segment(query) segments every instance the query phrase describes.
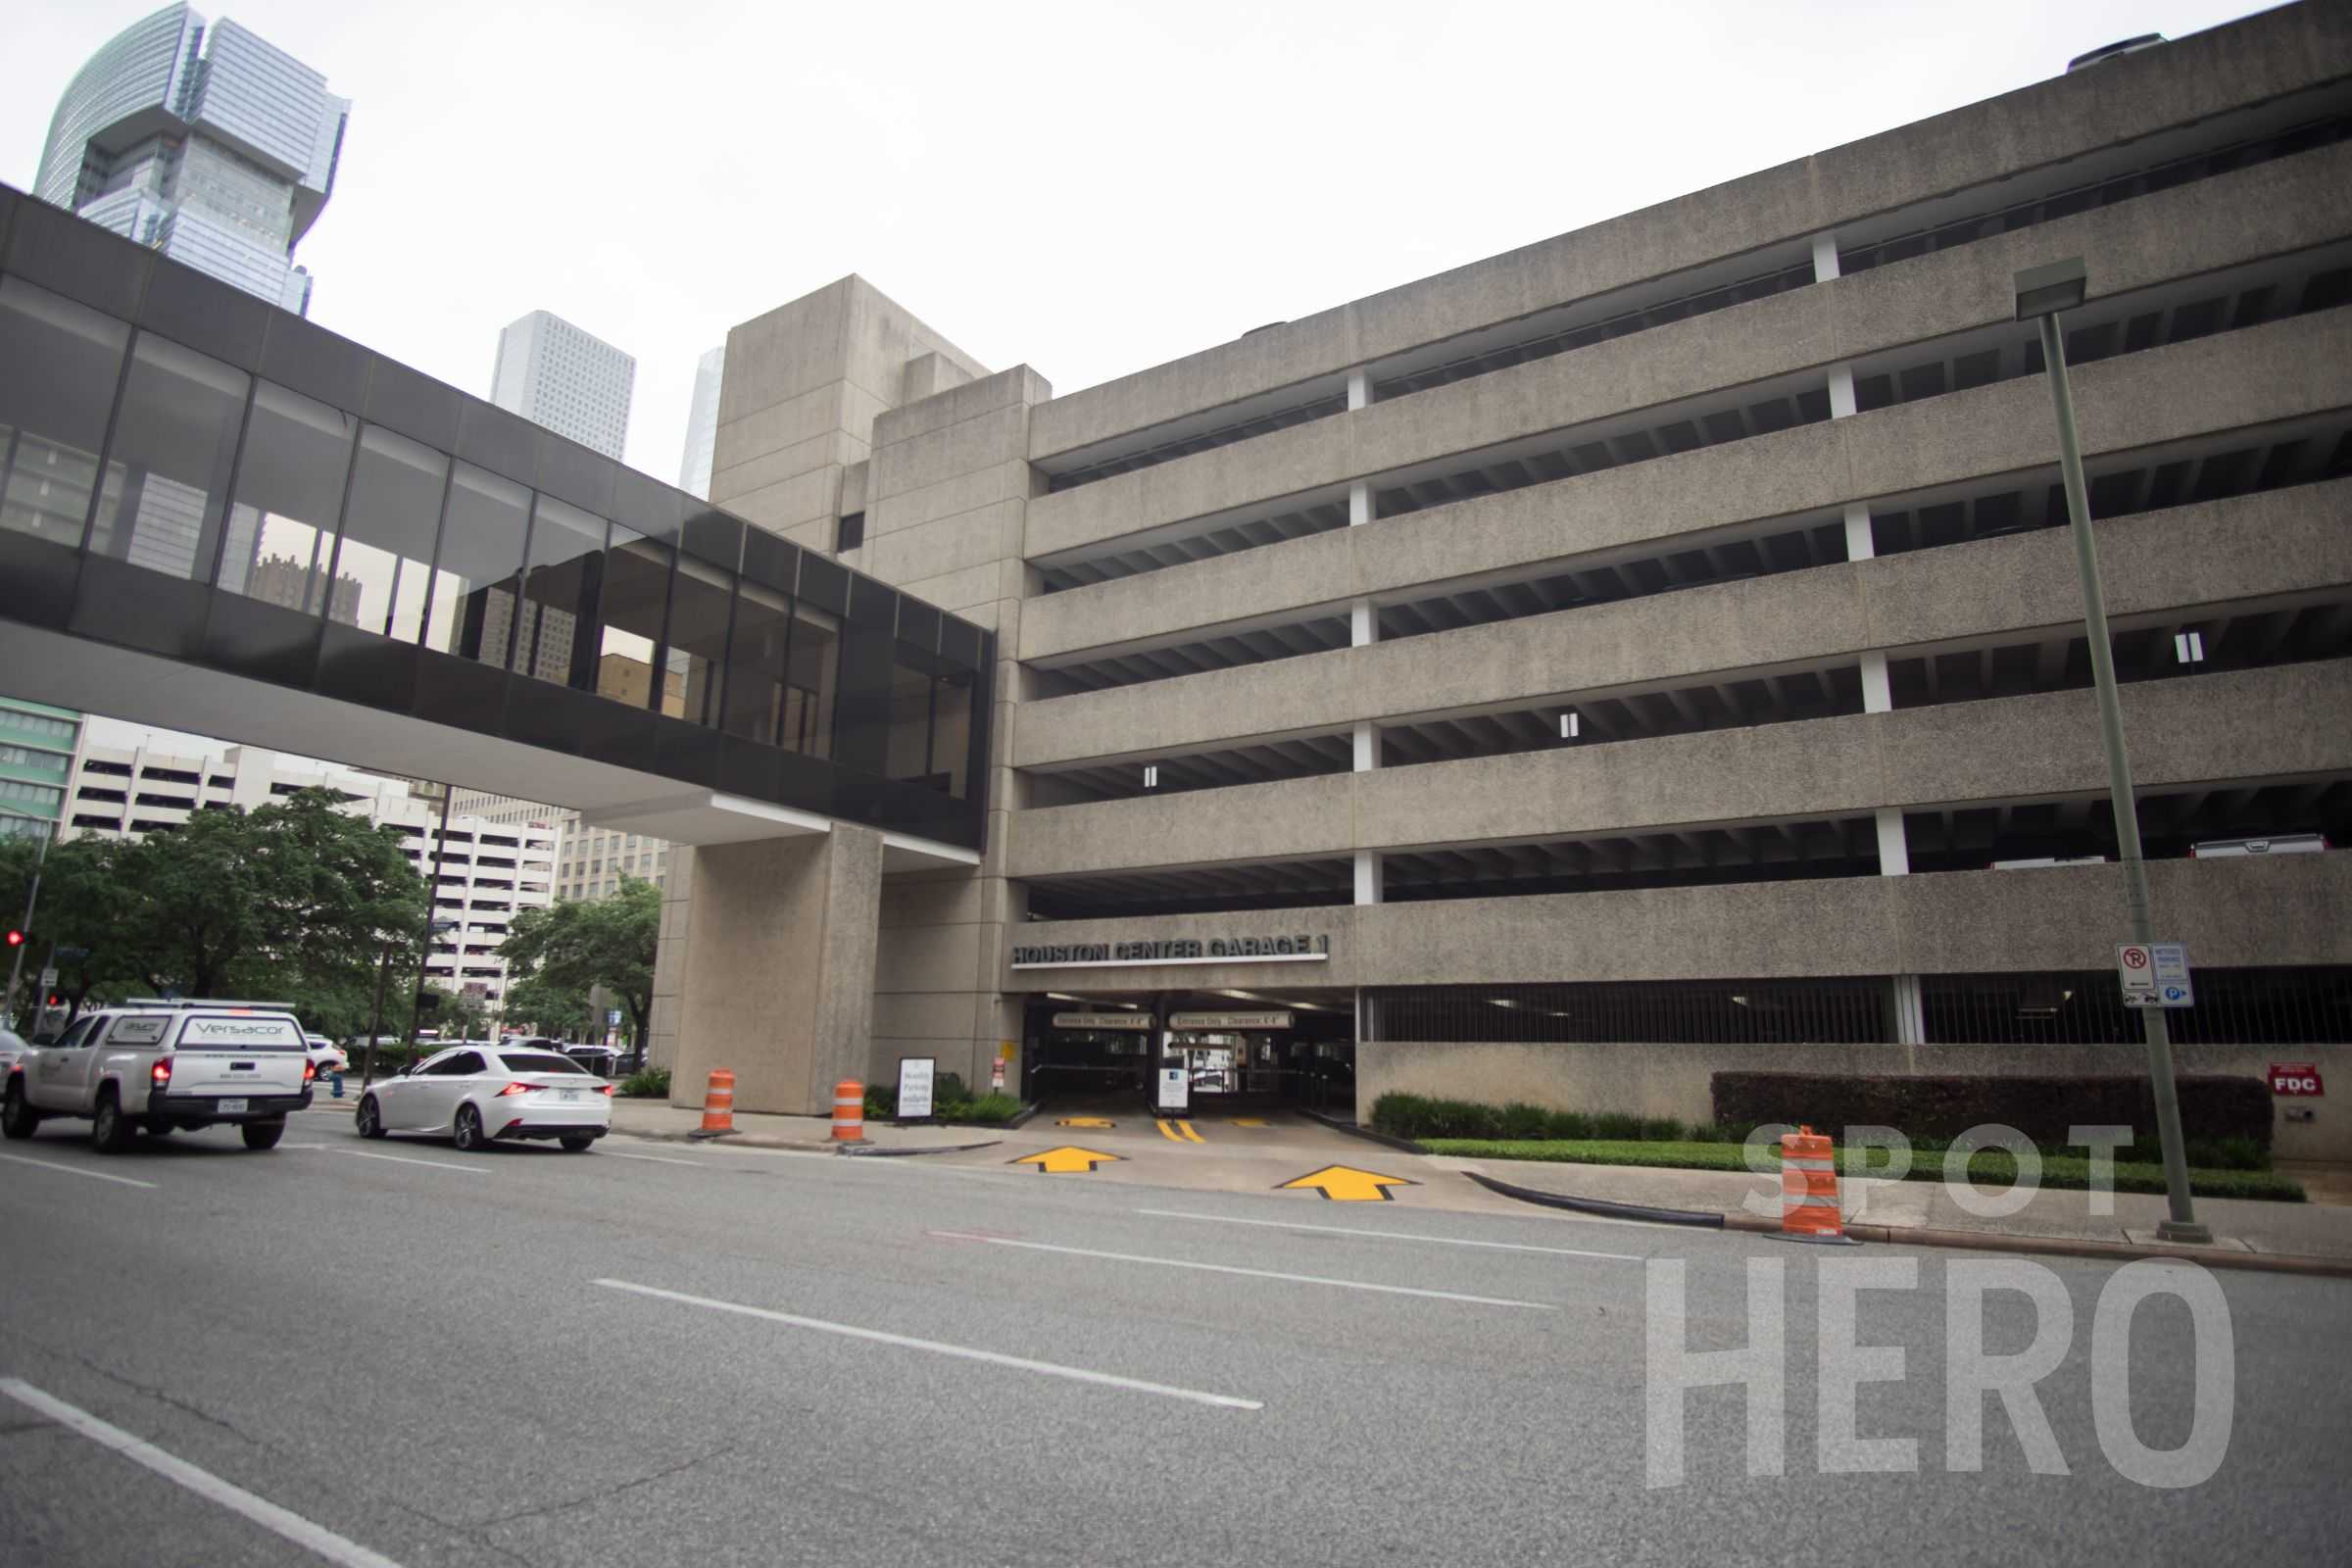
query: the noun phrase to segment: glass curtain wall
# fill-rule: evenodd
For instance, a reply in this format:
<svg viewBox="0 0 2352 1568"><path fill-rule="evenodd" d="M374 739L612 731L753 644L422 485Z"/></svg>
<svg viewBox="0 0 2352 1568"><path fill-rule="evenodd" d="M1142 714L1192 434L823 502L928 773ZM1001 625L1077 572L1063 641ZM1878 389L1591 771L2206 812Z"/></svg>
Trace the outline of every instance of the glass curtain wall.
<svg viewBox="0 0 2352 1568"><path fill-rule="evenodd" d="M887 658L891 675L885 772L890 779L965 799L978 672L925 646L845 638L840 568L774 541L758 552L757 579L679 551L685 498L621 470L608 517L308 396L12 277L0 277L0 530L96 554L389 640L470 661L830 762L846 662Z"/></svg>

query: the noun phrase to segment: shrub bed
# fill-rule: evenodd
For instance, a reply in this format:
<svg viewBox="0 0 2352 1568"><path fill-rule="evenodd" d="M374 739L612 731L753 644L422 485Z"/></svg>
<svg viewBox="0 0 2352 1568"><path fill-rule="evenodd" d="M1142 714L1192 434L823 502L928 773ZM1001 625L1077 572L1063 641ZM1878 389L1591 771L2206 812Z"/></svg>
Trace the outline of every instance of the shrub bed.
<svg viewBox="0 0 2352 1568"><path fill-rule="evenodd" d="M1710 1081L1716 1121L1744 1128L1771 1123L1807 1124L1832 1134L1848 1125L1895 1126L1916 1143L1946 1143L1980 1123L2001 1123L2017 1129L2039 1148L2063 1147L2072 1125L2125 1125L2139 1137L2133 1148L2157 1158L2153 1098L2145 1076L2081 1077L2034 1076L1857 1076L1758 1072L1716 1072ZM2274 1122L2268 1086L2253 1077L2190 1075L2177 1079L2184 1136L2194 1150L2232 1164L2244 1154L2239 1140L2258 1151L2257 1164L2267 1165Z"/></svg>
<svg viewBox="0 0 2352 1568"><path fill-rule="evenodd" d="M1745 1172L1747 1167L1740 1145L1687 1142L1584 1140L1511 1140L1435 1137L1418 1140L1427 1152L1459 1157ZM2267 1171L2191 1168L2191 1193L2206 1197L2304 1202L2306 1195L2299 1184ZM2016 1181L2016 1161L2006 1151L1979 1151L1969 1159L1970 1180L1990 1190L2005 1187ZM2048 1189L2086 1190L2090 1185L2088 1159L2045 1154L2039 1184ZM2162 1195L2166 1190L2162 1164L2117 1161L2114 1171L2114 1191ZM1840 1150L1837 1157L1841 1176L1884 1175L1886 1152L1879 1149ZM1907 1180L1942 1180L1944 1159L1933 1151L1917 1154ZM1780 1155L1776 1146L1767 1152L1776 1164Z"/></svg>

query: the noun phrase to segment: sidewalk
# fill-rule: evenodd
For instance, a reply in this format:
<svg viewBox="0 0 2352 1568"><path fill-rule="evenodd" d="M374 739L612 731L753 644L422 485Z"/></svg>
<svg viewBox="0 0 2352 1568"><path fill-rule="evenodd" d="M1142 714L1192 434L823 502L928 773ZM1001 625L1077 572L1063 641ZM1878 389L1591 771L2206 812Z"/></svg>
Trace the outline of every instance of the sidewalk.
<svg viewBox="0 0 2352 1568"><path fill-rule="evenodd" d="M2017 1213L1995 1218L1969 1212L1942 1182L1846 1178L1839 1185L1847 1232L1862 1240L2094 1256L2177 1256L2204 1258L2219 1266L2278 1267L2352 1274L2352 1208L2326 1202L2293 1203L2199 1198L2195 1214L2217 1237L2211 1249L2159 1243L2154 1232L2168 1210L2161 1195L2110 1194L2111 1213L2096 1212L2090 1192L2042 1189ZM1428 1156L1432 1164L1550 1195L1721 1215L1727 1228L1777 1230L1781 1197L1776 1179L1719 1172ZM2004 1198L2002 1191L1984 1188L1985 1199Z"/></svg>
<svg viewBox="0 0 2352 1568"><path fill-rule="evenodd" d="M737 1132L712 1141L723 1146L817 1151L841 1148L831 1140L830 1117L781 1115L737 1111L732 1118ZM1000 1141L1008 1133L997 1127L913 1125L900 1128L886 1121L868 1120L865 1125L866 1152L941 1152ZM612 1105L612 1131L620 1135L667 1141L683 1141L703 1124L701 1108L675 1106L663 1101L615 1097Z"/></svg>

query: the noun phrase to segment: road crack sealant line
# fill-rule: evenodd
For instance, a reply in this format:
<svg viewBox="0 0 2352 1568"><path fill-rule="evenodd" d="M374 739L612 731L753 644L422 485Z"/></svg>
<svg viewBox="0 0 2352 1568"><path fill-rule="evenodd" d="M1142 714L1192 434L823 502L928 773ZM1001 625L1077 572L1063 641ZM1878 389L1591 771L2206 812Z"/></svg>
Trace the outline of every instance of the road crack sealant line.
<svg viewBox="0 0 2352 1568"><path fill-rule="evenodd" d="M1683 1210L1556 1194L1501 1182L1474 1170L1461 1172L1482 1187L1507 1197L1540 1205L1616 1218L1637 1219L1694 1228L1726 1229L1726 1216L1718 1212ZM1780 1228L1776 1221L1770 1228L1777 1232Z"/></svg>
<svg viewBox="0 0 2352 1568"><path fill-rule="evenodd" d="M865 1158L884 1157L900 1157L965 1152L999 1146L1004 1141L1000 1139L973 1144L951 1146L887 1148L878 1146L841 1147L834 1152L841 1156Z"/></svg>

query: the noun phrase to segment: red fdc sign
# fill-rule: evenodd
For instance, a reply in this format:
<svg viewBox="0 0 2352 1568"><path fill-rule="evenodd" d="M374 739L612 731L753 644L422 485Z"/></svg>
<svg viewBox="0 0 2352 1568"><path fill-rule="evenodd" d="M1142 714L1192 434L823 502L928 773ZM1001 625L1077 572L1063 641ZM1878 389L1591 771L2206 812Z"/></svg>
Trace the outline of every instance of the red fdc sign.
<svg viewBox="0 0 2352 1568"><path fill-rule="evenodd" d="M2269 1079L2274 1095L2284 1097L2324 1097L2324 1082L2316 1063L2274 1063L2269 1066Z"/></svg>

